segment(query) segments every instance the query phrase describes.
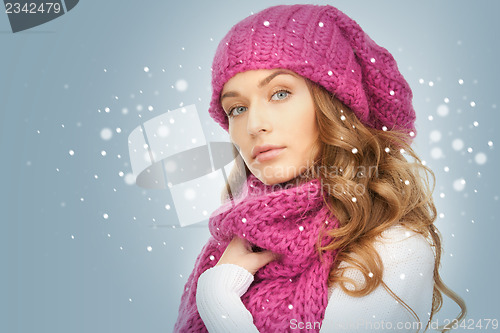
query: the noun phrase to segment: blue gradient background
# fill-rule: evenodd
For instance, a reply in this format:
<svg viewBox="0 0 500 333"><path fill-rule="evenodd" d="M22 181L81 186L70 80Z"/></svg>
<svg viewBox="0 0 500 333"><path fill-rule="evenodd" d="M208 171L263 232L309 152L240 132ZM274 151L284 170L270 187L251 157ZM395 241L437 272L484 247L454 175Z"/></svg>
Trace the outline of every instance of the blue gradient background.
<svg viewBox="0 0 500 333"><path fill-rule="evenodd" d="M171 332L176 319L181 294L197 255L210 234L204 224L180 229L168 190L146 190L126 183L118 172L131 173L127 141L128 133L145 121L182 105L196 104L208 140L229 140L227 134L214 123L206 112L210 95L210 64L218 42L232 25L250 14L271 5L285 3L276 1L161 1L81 1L72 11L53 21L27 31L12 34L6 14L0 14L0 97L1 193L1 261L0 332ZM468 319L498 318L500 313L498 276L499 270L499 159L498 154L500 117L498 113L499 46L498 41L500 3L495 1L345 1L315 1L336 6L357 21L376 42L391 51L413 90L418 132L414 147L436 174L435 202L441 215L436 224L443 234L444 248L441 273L445 283L464 298L468 307ZM460 309L446 297L444 306L437 316L441 321L455 317ZM100 138L102 128L113 129L113 138L107 141ZM178 91L174 85L181 78L188 83L187 91ZM487 155L486 164L475 163L475 157L479 151ZM444 103L449 107L449 114L443 118L436 110ZM462 191L454 189L453 183L462 178L467 182ZM464 148L455 151L451 143L457 138L463 140ZM430 154L435 147L441 149L442 157ZM442 138L437 142L431 134L438 130Z"/></svg>

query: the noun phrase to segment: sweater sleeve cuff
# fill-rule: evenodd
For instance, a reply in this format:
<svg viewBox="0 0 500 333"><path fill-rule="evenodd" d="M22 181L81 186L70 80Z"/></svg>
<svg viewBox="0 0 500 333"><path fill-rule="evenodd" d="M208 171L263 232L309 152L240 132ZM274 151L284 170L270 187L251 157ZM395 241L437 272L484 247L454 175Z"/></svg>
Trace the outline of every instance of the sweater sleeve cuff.
<svg viewBox="0 0 500 333"><path fill-rule="evenodd" d="M222 288L223 288L229 292L235 293L240 297L246 292L251 284L254 280L254 276L248 271L244 268L238 265L232 264L220 264L222 265L215 266L205 271L200 277L209 280L211 284L217 283Z"/></svg>
<svg viewBox="0 0 500 333"><path fill-rule="evenodd" d="M209 332L226 332L259 333L253 322L252 314L246 308L240 298L247 290L249 286L253 281L253 275L245 269L239 266L231 264L222 264L208 269L199 276L196 296L196 302L199 314Z"/></svg>

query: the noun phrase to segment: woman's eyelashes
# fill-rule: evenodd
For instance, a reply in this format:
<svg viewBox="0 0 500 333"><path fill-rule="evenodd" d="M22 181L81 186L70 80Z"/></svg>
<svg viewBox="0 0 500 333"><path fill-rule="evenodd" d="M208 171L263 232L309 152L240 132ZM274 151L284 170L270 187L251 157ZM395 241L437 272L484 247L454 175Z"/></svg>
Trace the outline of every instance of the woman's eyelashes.
<svg viewBox="0 0 500 333"><path fill-rule="evenodd" d="M283 89L281 89L274 93L271 97L272 100L283 100L288 97L291 93L290 91ZM277 98L279 99L274 99L273 97L276 96L281 96Z"/></svg>
<svg viewBox="0 0 500 333"><path fill-rule="evenodd" d="M291 92L285 89L281 89L273 93L270 100L277 101L281 101L287 99L291 94ZM247 107L239 105L238 105L229 109L228 116L231 117L235 117L244 112L247 108Z"/></svg>
<svg viewBox="0 0 500 333"><path fill-rule="evenodd" d="M240 110L247 107L241 106L237 106L232 108L229 111L228 116L230 117L234 117L239 115L239 113L235 114L235 109L236 110L238 110L242 111ZM239 111L236 111L237 112Z"/></svg>

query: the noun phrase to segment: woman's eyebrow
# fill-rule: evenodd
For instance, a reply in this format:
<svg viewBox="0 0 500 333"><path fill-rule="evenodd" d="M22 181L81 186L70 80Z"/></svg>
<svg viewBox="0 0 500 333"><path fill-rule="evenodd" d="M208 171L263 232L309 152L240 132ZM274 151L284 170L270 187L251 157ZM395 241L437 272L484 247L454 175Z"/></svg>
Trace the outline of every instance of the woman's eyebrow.
<svg viewBox="0 0 500 333"><path fill-rule="evenodd" d="M293 72L281 70L279 70L272 73L268 76L259 82L258 87L258 88L262 88L266 85L269 84L270 81L276 77L276 76L285 74L286 75L291 75L297 77ZM223 99L227 97L237 97L241 95L237 92L233 91L229 91L229 92L224 93L221 97L220 101L222 102Z"/></svg>
<svg viewBox="0 0 500 333"><path fill-rule="evenodd" d="M296 76L296 75L289 71L279 70L274 72L267 77L261 81L259 82L258 87L261 88L268 84L269 82L277 76L282 74Z"/></svg>

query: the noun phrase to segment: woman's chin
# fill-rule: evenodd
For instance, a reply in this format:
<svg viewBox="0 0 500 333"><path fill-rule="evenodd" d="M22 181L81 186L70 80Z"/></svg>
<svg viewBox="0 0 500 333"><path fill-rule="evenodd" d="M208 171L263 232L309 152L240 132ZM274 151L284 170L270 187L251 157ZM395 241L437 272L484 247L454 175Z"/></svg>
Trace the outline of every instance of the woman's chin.
<svg viewBox="0 0 500 333"><path fill-rule="evenodd" d="M252 172L260 181L266 185L274 185L287 182L293 179L295 175L287 175L273 174L269 173L267 174L256 172Z"/></svg>

